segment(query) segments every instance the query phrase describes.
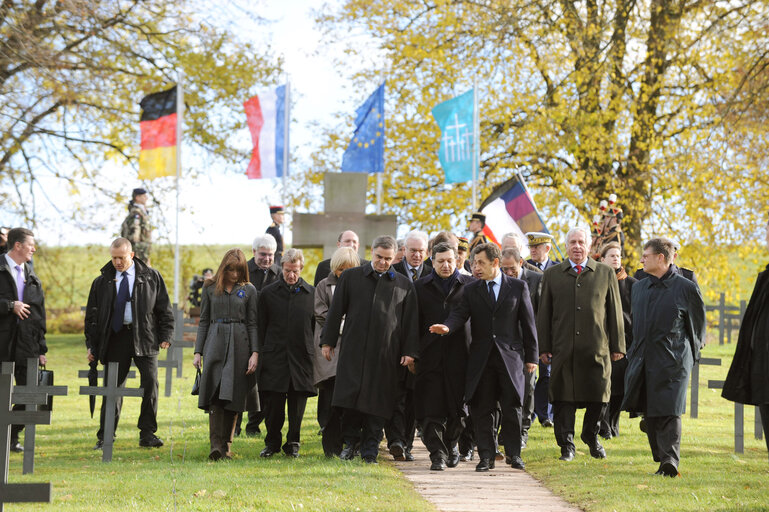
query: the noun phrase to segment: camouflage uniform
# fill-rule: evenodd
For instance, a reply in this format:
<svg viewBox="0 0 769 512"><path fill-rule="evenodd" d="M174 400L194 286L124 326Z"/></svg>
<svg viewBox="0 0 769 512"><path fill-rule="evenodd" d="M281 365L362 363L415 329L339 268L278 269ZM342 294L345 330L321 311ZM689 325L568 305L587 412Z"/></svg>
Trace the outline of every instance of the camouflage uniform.
<svg viewBox="0 0 769 512"><path fill-rule="evenodd" d="M132 243L135 256L146 263L149 262L151 246L151 230L149 216L145 208L139 205L133 204L129 206L129 212L122 225L121 230L121 236L128 239Z"/></svg>

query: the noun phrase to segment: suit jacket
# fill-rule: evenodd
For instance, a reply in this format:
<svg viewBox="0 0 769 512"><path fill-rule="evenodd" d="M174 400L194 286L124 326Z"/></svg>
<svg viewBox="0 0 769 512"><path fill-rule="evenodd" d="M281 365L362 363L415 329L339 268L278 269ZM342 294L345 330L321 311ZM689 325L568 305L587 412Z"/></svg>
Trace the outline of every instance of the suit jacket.
<svg viewBox="0 0 769 512"><path fill-rule="evenodd" d="M444 324L453 332L463 328L466 321L471 320L472 340L469 349L465 390L465 399L468 404L472 401L493 346L496 346L505 364L508 374L517 394L517 403L521 405L524 394L524 363L536 364L538 360L538 344L534 316L527 284L522 280L511 278L503 274L501 286L495 305L492 305L486 282L481 279L466 285L461 302L454 307Z"/></svg>
<svg viewBox="0 0 769 512"><path fill-rule="evenodd" d="M539 300L541 292L541 285L543 274L541 271L532 271L522 266L518 278L526 282L529 290L533 310L536 316L538 309Z"/></svg>
<svg viewBox="0 0 769 512"><path fill-rule="evenodd" d="M558 263L549 258L548 259L544 265L544 269L542 270L546 270L549 268L553 266L558 265ZM526 262L532 265L536 268L539 269L538 264L532 259L530 259L526 261Z"/></svg>
<svg viewBox="0 0 769 512"><path fill-rule="evenodd" d="M314 286L317 287L320 281L324 279L330 275L330 265L331 259L329 258L321 261L318 265L315 272L314 282ZM367 260L361 257L360 265L364 265L371 263Z"/></svg>
<svg viewBox="0 0 769 512"><path fill-rule="evenodd" d="M258 293L265 287L278 279L281 274L281 267L276 263L274 264L265 271L259 268L256 263L254 258L252 258L247 262L249 274L249 279L256 289Z"/></svg>
<svg viewBox="0 0 769 512"><path fill-rule="evenodd" d="M45 337L46 329L46 321L43 289L40 281L29 264L25 263L23 267L25 279L23 302L30 306L30 314L26 319L17 321L17 317L10 306L12 302L18 300L16 281L16 272L14 268L9 268L5 256L0 253L0 361L13 361L26 367L26 359L30 357L36 357L47 352Z"/></svg>
<svg viewBox="0 0 769 512"><path fill-rule="evenodd" d="M417 279L419 279L427 276L431 273L433 268L431 263L429 259L425 259L419 268L417 272ZM405 259L393 265L392 264L392 269L407 277L411 280L412 278L411 273L407 269Z"/></svg>

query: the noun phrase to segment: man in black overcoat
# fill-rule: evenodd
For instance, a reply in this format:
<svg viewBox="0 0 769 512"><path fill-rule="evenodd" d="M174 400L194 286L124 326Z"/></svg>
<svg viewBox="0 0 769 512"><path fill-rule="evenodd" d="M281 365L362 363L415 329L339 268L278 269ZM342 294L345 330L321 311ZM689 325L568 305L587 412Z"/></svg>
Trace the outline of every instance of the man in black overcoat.
<svg viewBox="0 0 769 512"><path fill-rule="evenodd" d="M9 229L7 236L7 245L8 251L0 256L0 361L15 362L14 377L16 386L24 386L27 380L27 358L38 358L41 365L46 365L47 346L45 341L46 325L45 305L42 284L29 263L36 250L34 236L31 230L23 228ZM23 452L23 447L19 440L19 435L24 425L13 425L11 430L10 451ZM12 409L21 410L25 406L17 404Z"/></svg>
<svg viewBox="0 0 769 512"><path fill-rule="evenodd" d="M267 433L265 437L265 447L259 456L270 457L281 450L282 428L286 418L285 409L287 403L289 428L282 448L285 454L292 457L299 457L301 424L308 397L316 394L313 379L313 363L314 287L300 278L304 263L302 250L292 248L284 253L281 264L281 277L263 289L258 298L257 315L258 362L257 371L258 390L265 401L262 405Z"/></svg>
<svg viewBox="0 0 769 512"><path fill-rule="evenodd" d="M625 394L622 406L624 410L644 413L648 438L654 461L661 463L655 474L676 477L680 460L681 416L685 411L688 381L692 366L699 356L705 333L705 307L697 285L674 272L672 268L674 246L669 240L657 238L645 243L641 260L648 277L636 283L632 288L633 344L627 354L628 364L625 376Z"/></svg>
<svg viewBox="0 0 769 512"><path fill-rule="evenodd" d="M105 367L105 384L107 377L108 362L118 362L118 382L120 386L124 383L133 360L140 374L141 386L144 392L137 426L140 431L140 447L160 447L164 443L154 434L157 430L157 400L158 396L157 361L159 350L170 348L174 330L174 319L168 294L163 278L158 271L149 267L134 255L130 241L125 238L116 238L110 246L111 261L101 268L101 274L92 283L86 308L84 329L89 363L98 359ZM105 401L103 399L95 449L101 449L103 445L105 410ZM117 429L122 400L118 399L115 415L115 429Z"/></svg>
<svg viewBox="0 0 769 512"><path fill-rule="evenodd" d="M536 315L541 287L541 283L543 274L539 271L531 270L524 266L524 261L517 248L509 248L502 251L501 269L507 276L525 281L528 287L534 314ZM529 372L524 369L525 389L522 413L521 446L525 449L528 439L528 432L532 423L535 403L534 396L536 377L536 372ZM542 370L542 363L540 362L540 370ZM540 379L545 378L541 374Z"/></svg>
<svg viewBox="0 0 769 512"><path fill-rule="evenodd" d="M277 280L281 274L281 266L274 262L277 246L275 238L271 234L267 233L257 236L252 243L253 257L247 262L250 281L257 290L257 297L263 288ZM254 410L248 410L248 421L246 425L246 435L252 437L261 433L259 426L264 418L264 409L258 411ZM235 436L239 436L241 432L241 425L243 413L239 413L236 422ZM264 398L259 390L260 403L264 403Z"/></svg>
<svg viewBox="0 0 769 512"><path fill-rule="evenodd" d="M465 392L465 400L469 404L480 459L475 471L487 471L494 468L496 451L495 434L495 413L498 403L502 411L502 426L505 450L514 469L525 469L521 456L521 410L524 393L524 367L529 372L535 372L538 355L537 337L533 310L527 284L523 281L505 276L500 269L501 251L494 243L478 245L472 252L474 274L478 280L466 286L461 302L454 307L444 324L436 324L430 327L431 332L445 335L463 328L466 321L470 318L472 339L469 351Z"/></svg>
<svg viewBox="0 0 769 512"><path fill-rule="evenodd" d="M680 248L678 243L672 240L667 239L674 245L674 251L673 262L670 266L671 270L676 273L698 285L698 281L695 273L693 270L686 268L677 266L675 262L678 256L678 252ZM645 279L649 274L645 272L643 267L636 270L633 277L637 280Z"/></svg>
<svg viewBox="0 0 769 512"><path fill-rule="evenodd" d="M362 459L369 463L376 463L377 450L382 438L384 425L392 415L396 404L400 370L412 364L417 355L418 345L418 315L415 290L410 280L390 268L397 246L396 242L391 236L380 236L373 241L371 264L349 269L341 274L321 337L321 348L329 361L338 340L342 320L345 316L332 406L342 408L342 426L345 445L340 456L343 460L352 460L355 446L360 440Z"/></svg>
<svg viewBox="0 0 769 512"><path fill-rule="evenodd" d="M420 343L414 395L416 415L422 426L422 439L430 454L431 470L443 470L447 467L455 467L459 461L458 439L463 427L463 419L466 415L464 400L464 385L466 377L468 334L466 329L460 329L446 336L439 336L428 331L431 325L444 322L448 316L452 307L460 302L466 285L474 281L472 277L460 274L457 268L456 248L447 243L438 243L433 247L432 258L434 265L432 273L418 280L415 285L419 306L419 321Z"/></svg>
<svg viewBox="0 0 769 512"><path fill-rule="evenodd" d="M339 234L337 244L337 248L346 247L352 247L357 253L359 248L359 237L354 231L346 230ZM317 287L318 283L330 275L330 266L331 258L320 261L316 269L313 285ZM364 265L369 262L361 257L361 265Z"/></svg>

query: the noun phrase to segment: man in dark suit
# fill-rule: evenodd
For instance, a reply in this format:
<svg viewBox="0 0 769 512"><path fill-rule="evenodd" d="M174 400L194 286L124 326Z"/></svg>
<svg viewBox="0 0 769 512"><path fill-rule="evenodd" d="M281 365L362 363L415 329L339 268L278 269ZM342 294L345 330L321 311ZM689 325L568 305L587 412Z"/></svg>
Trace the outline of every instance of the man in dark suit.
<svg viewBox="0 0 769 512"><path fill-rule="evenodd" d="M7 244L8 252L0 256L0 361L15 362L14 375L16 386L24 386L27 380L27 358L38 358L40 364L45 365L47 348L45 339L46 323L44 296L41 283L29 262L36 250L33 232L24 228L9 229L7 236ZM18 438L24 425L13 425L11 431L10 450L14 452L22 452L23 448ZM12 409L21 410L25 406L17 404Z"/></svg>
<svg viewBox="0 0 769 512"><path fill-rule="evenodd" d="M283 251L283 237L281 231L281 227L284 221L284 206L270 206L269 209L272 222L265 232L273 236L277 245L275 252L275 258L280 261Z"/></svg>
<svg viewBox="0 0 769 512"><path fill-rule="evenodd" d="M125 238L116 238L110 246L111 261L102 267L100 276L93 281L87 302L84 328L88 362L99 360L105 367L105 383L108 362L118 362L118 382L120 386L124 383L133 360L139 372L143 394L138 425L140 432L140 447L160 447L164 443L154 434L157 430L157 401L158 397L157 362L159 350L170 347L174 329L174 319L167 290L162 277L158 271L149 267L134 255L130 241ZM106 411L103 399L95 449L102 449ZM115 417L116 430L122 403L119 399Z"/></svg>
<svg viewBox="0 0 769 512"><path fill-rule="evenodd" d="M407 368L400 369L399 396L395 410L392 417L385 426L385 434L387 438L388 447L395 460L413 461L414 459L411 453L416 430L416 419L414 401L414 378ZM406 234L404 256L400 263L392 265L393 270L407 277L413 282L432 273L432 268L427 261L428 235L424 232L415 230Z"/></svg>
<svg viewBox="0 0 769 512"><path fill-rule="evenodd" d="M529 270L522 265L525 263L518 250L514 248L509 248L502 251L501 269L507 276L525 281L528 286L532 305L535 316L536 315L541 287L542 272ZM525 449L528 439L528 432L531 426L534 412L534 404L535 372L530 372L524 371L525 387L525 391L522 412L521 446Z"/></svg>
<svg viewBox="0 0 769 512"><path fill-rule="evenodd" d="M535 266L540 270L543 271L552 266L558 264L549 258L549 254L551 250L552 246L553 237L547 233L537 232L527 232L526 236L528 240L529 249L531 258L527 262Z"/></svg>
<svg viewBox="0 0 769 512"><path fill-rule="evenodd" d="M274 261L277 248L277 242L273 236L267 233L254 238L252 245L253 257L247 262L250 282L254 285L257 291L257 298L262 289L277 280L281 274L281 267ZM266 414L261 410L257 411L251 410L248 414L248 421L246 425L246 435L250 437L256 436L261 433L260 425ZM239 413L236 422L235 436L240 436L243 413ZM264 400L260 391L260 401L264 404Z"/></svg>
<svg viewBox="0 0 769 512"><path fill-rule="evenodd" d="M480 460L475 471L487 471L494 468L496 450L494 417L498 403L501 408L505 450L514 469L524 469L525 465L521 458L521 410L524 393L524 367L529 372L535 372L538 350L534 316L528 286L524 281L508 277L500 271L501 252L497 245L490 243L477 246L472 252L474 274L479 280L467 285L462 300L452 311L445 323L432 325L429 332L444 335L463 328L466 321L471 320L472 341L469 350L465 395L475 429Z"/></svg>
<svg viewBox="0 0 769 512"><path fill-rule="evenodd" d="M359 237L354 231L348 230L340 233L337 244L337 248L344 247L352 247L357 253L359 249ZM330 275L330 265L331 259L329 258L321 261L316 268L314 280L314 286L317 287L318 283ZM369 260L361 259L361 265L367 264Z"/></svg>
<svg viewBox="0 0 769 512"><path fill-rule="evenodd" d="M429 332L430 325L445 321L452 307L460 302L466 285L474 281L472 277L460 274L457 267L456 250L450 243L440 242L432 247L433 272L417 281L415 285L419 306L420 355L415 380L414 398L417 418L422 424L422 439L430 454L431 470L438 471L457 466L459 459L458 439L463 427L463 419L466 415L464 403L464 385L466 373L468 334L465 329L459 329L448 336L441 337Z"/></svg>

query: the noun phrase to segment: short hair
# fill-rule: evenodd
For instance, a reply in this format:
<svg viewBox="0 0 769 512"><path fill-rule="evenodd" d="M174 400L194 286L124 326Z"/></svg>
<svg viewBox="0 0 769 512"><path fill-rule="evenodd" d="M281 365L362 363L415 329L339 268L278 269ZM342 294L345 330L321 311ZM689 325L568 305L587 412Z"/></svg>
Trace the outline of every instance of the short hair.
<svg viewBox="0 0 769 512"><path fill-rule="evenodd" d="M600 256L602 259L605 258L609 250L614 249L618 249L622 254L622 248L619 242L613 241L608 243L603 246L600 252Z"/></svg>
<svg viewBox="0 0 769 512"><path fill-rule="evenodd" d="M281 259L281 266L286 263L290 263L289 264L298 262L301 263L302 267L304 266L304 258L302 250L296 248L292 248L284 252Z"/></svg>
<svg viewBox="0 0 769 512"><path fill-rule="evenodd" d="M502 258L514 258L515 262L519 262L521 261L521 257L520 252L517 248L506 248L508 249L504 249L501 253Z"/></svg>
<svg viewBox="0 0 769 512"><path fill-rule="evenodd" d="M584 233L588 249L592 245L592 241L591 234L588 228L581 226L577 226L572 228L567 232L566 239L567 244L574 233L580 231Z"/></svg>
<svg viewBox="0 0 769 512"><path fill-rule="evenodd" d="M348 232L348 231L353 233L358 238L359 238L357 234L353 230L347 229L339 233L338 237L337 242L341 243L344 233Z"/></svg>
<svg viewBox="0 0 769 512"><path fill-rule="evenodd" d="M442 243L448 243L454 249L455 255L458 251L459 241L457 236L453 233L449 231L440 231L432 240L433 246Z"/></svg>
<svg viewBox="0 0 769 512"><path fill-rule="evenodd" d="M407 244L409 240L415 239L418 240L422 240L426 246L429 242L429 238L426 232L418 230L411 230L406 236L404 240L404 244Z"/></svg>
<svg viewBox="0 0 769 512"><path fill-rule="evenodd" d="M395 239L391 236L387 235L383 235L374 239L372 243L372 250L378 248L383 248L388 249L397 250L397 243Z"/></svg>
<svg viewBox="0 0 769 512"><path fill-rule="evenodd" d="M453 245L449 242L438 242L433 245L431 254L433 259L435 259L437 254L449 251L453 253L456 259L458 251L457 246Z"/></svg>
<svg viewBox="0 0 769 512"><path fill-rule="evenodd" d="M330 261L330 269L331 273L334 273L343 267L356 267L360 265L360 259L356 251L351 247L340 247L334 252Z"/></svg>
<svg viewBox="0 0 769 512"><path fill-rule="evenodd" d="M28 229L24 228L13 228L8 231L7 236L7 250L10 252L14 247L17 242L22 244L25 243L28 237L35 237L32 231Z"/></svg>
<svg viewBox="0 0 769 512"><path fill-rule="evenodd" d="M261 247L261 248L265 248L273 252L277 251L277 243L274 237L270 234L265 233L258 236L253 240L252 245L252 249L256 250Z"/></svg>
<svg viewBox="0 0 769 512"><path fill-rule="evenodd" d="M501 246L505 247L505 242L510 239L514 240L517 248L523 247L524 243L520 236L514 232L511 232L504 234L501 240Z"/></svg>
<svg viewBox="0 0 769 512"><path fill-rule="evenodd" d="M249 282L249 276L248 267L245 255L241 249L234 248L227 251L222 259L215 275L204 283L204 286L215 285L215 295L220 296L224 293L224 275L226 267L233 267L237 270L238 276L237 284L244 284Z"/></svg>
<svg viewBox="0 0 769 512"><path fill-rule="evenodd" d="M494 243L483 243L477 245L472 251L472 258L473 257L481 252L484 252L487 258L491 261L495 259L501 260L501 251L499 247Z"/></svg>
<svg viewBox="0 0 769 512"><path fill-rule="evenodd" d="M673 256L675 252L675 245L671 240L664 238L652 238L644 244L643 249L645 250L650 248L656 254L663 254L666 263L670 264L673 260Z"/></svg>
<svg viewBox="0 0 769 512"><path fill-rule="evenodd" d="M120 249L126 247L131 251L133 251L133 247L131 241L126 238L122 237L118 237L110 244L110 249Z"/></svg>
<svg viewBox="0 0 769 512"><path fill-rule="evenodd" d="M397 249L403 248L405 245L405 240L403 239L398 239L397 242Z"/></svg>

